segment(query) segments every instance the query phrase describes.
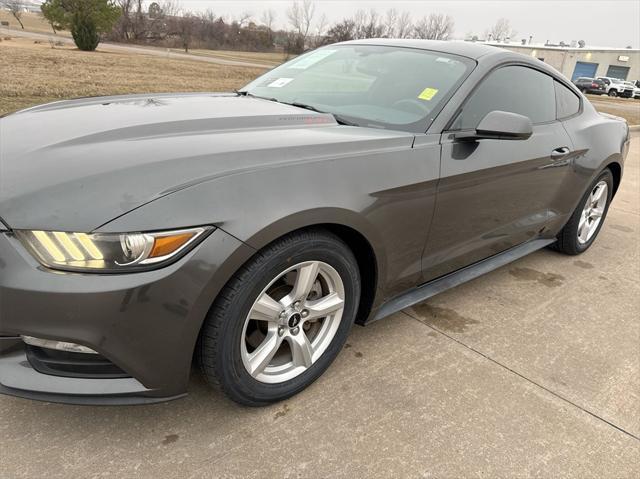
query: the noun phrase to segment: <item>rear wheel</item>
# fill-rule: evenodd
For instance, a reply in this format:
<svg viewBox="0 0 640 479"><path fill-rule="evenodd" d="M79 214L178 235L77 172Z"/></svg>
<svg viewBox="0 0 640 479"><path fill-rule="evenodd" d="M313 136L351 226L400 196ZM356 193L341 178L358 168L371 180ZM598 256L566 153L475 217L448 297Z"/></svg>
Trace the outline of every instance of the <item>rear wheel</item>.
<svg viewBox="0 0 640 479"><path fill-rule="evenodd" d="M342 348L355 317L360 294L360 279L356 260L349 248L338 238L327 232L317 230L296 233L277 241L260 252L236 274L218 297L203 327L198 347L199 362L208 381L221 389L234 400L242 404L253 406L263 405L290 397L308 386L326 370Z"/></svg>
<svg viewBox="0 0 640 479"><path fill-rule="evenodd" d="M580 254L588 249L595 240L603 224L607 214L613 191L613 177L610 169L605 169L592 184L584 196L568 222L558 235L558 241L554 244L553 248L564 253L572 255Z"/></svg>
<svg viewBox="0 0 640 479"><path fill-rule="evenodd" d="M617 97L618 95L616 90L612 89L610 89L608 93L608 96L611 97Z"/></svg>

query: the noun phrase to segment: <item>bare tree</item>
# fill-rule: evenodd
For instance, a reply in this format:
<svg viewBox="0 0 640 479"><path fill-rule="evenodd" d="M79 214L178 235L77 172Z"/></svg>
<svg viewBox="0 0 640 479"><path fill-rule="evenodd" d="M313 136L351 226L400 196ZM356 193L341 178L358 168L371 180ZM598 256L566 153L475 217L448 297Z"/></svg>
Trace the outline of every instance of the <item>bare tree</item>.
<svg viewBox="0 0 640 479"><path fill-rule="evenodd" d="M196 30L198 22L198 18L190 12L187 12L183 15L174 19L176 23L175 28L176 33L180 39L185 53L188 53L193 41L194 34Z"/></svg>
<svg viewBox="0 0 640 479"><path fill-rule="evenodd" d="M212 9L211 10L210 8L200 14L200 17L204 22L213 23L216 21L217 17L215 13Z"/></svg>
<svg viewBox="0 0 640 479"><path fill-rule="evenodd" d="M145 0L116 0L116 4L120 7L122 14L112 33L116 35L119 40L130 41L136 40L138 41L152 38L159 39L163 37L162 31L165 27L166 18L169 16L175 16L179 11L179 5L176 0L154 1L147 6Z"/></svg>
<svg viewBox="0 0 640 479"><path fill-rule="evenodd" d="M295 0L287 11L287 16L291 26L299 37L303 45L305 44L309 34L310 29L314 19L316 11L315 3L311 0L303 0L301 4L298 0Z"/></svg>
<svg viewBox="0 0 640 479"><path fill-rule="evenodd" d="M19 0L1 0L0 4L5 7L18 22L24 31L24 26L21 19L23 15L24 11L23 2Z"/></svg>
<svg viewBox="0 0 640 479"><path fill-rule="evenodd" d="M381 18L376 10L370 9L367 19L364 30L364 38L378 38L384 36L384 26L381 22Z"/></svg>
<svg viewBox="0 0 640 479"><path fill-rule="evenodd" d="M261 17L261 21L263 25L267 28L267 32L270 49L273 44L273 29L275 21L277 15L274 9L268 9L263 11Z"/></svg>
<svg viewBox="0 0 640 479"><path fill-rule="evenodd" d="M161 8L163 13L163 15L171 17L176 16L179 14L182 8L179 0L164 0L161 4Z"/></svg>
<svg viewBox="0 0 640 479"><path fill-rule="evenodd" d="M316 9L314 1L309 0L303 0L302 9L302 15L305 37L306 38L311 27L311 25L315 16Z"/></svg>
<svg viewBox="0 0 640 479"><path fill-rule="evenodd" d="M359 39L363 38L363 34L365 27L366 22L367 24L367 13L362 9L360 9L355 12L353 19L354 27L354 38Z"/></svg>
<svg viewBox="0 0 640 479"><path fill-rule="evenodd" d="M361 9L355 12L353 20L355 25L355 39L361 39L383 37L385 28L381 22L381 19L377 12L373 8L368 12Z"/></svg>
<svg viewBox="0 0 640 479"><path fill-rule="evenodd" d="M117 5L121 8L122 14L118 22L115 27L119 35L123 40L127 41L130 39L131 23L132 25L131 16L133 4L133 0L117 0Z"/></svg>
<svg viewBox="0 0 640 479"><path fill-rule="evenodd" d="M388 38L395 38L397 33L398 11L394 8L387 10L385 17L384 24L384 36Z"/></svg>
<svg viewBox="0 0 640 479"><path fill-rule="evenodd" d="M452 17L448 15L438 14L431 14L418 21L414 27L415 38L437 40L447 40L453 34L454 28L454 22Z"/></svg>
<svg viewBox="0 0 640 479"><path fill-rule="evenodd" d="M329 42L339 42L353 40L355 37L355 22L351 19L346 19L342 21L335 24L328 30L327 35Z"/></svg>
<svg viewBox="0 0 640 479"><path fill-rule="evenodd" d="M487 40L499 41L497 42L505 41L516 36L517 32L512 28L509 20L505 18L499 18L496 22L492 28L486 31L485 36Z"/></svg>
<svg viewBox="0 0 640 479"><path fill-rule="evenodd" d="M244 11L240 16L240 17L237 21L239 28L242 28L248 25L253 17L253 16L252 12Z"/></svg>
<svg viewBox="0 0 640 479"><path fill-rule="evenodd" d="M313 48L317 48L325 44L326 44L327 31L328 27L328 20L327 15L323 13L320 17L318 21L314 30L313 41Z"/></svg>
<svg viewBox="0 0 640 479"><path fill-rule="evenodd" d="M396 34L397 38L407 38L411 34L413 27L411 19L411 15L410 12L404 11L400 15L397 20L397 25Z"/></svg>
<svg viewBox="0 0 640 479"><path fill-rule="evenodd" d="M273 28L277 14L274 9L268 9L264 11L263 10L261 17L261 21L264 26L266 26L269 31L273 31Z"/></svg>

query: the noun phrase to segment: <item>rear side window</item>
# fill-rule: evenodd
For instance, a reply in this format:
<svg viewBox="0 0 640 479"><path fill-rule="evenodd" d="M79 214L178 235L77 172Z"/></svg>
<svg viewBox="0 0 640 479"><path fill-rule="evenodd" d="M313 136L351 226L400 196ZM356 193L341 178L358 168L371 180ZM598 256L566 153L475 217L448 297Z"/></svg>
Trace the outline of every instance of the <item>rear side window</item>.
<svg viewBox="0 0 640 479"><path fill-rule="evenodd" d="M534 124L556 120L556 104L554 86L554 81L551 77L536 70L521 66L508 66L497 69L490 74L471 95L453 125L453 129L460 130L476 128L481 119L491 111L498 110L520 114L529 117Z"/></svg>
<svg viewBox="0 0 640 479"><path fill-rule="evenodd" d="M557 118L561 119L569 117L578 113L580 109L580 100L578 96L569 89L557 81L554 81L555 86L556 98Z"/></svg>

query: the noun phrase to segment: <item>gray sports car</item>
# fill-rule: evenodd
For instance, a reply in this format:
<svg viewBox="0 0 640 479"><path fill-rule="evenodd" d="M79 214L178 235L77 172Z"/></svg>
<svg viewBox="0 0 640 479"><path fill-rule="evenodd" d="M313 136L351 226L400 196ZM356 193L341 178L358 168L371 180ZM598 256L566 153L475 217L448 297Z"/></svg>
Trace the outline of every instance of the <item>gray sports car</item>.
<svg viewBox="0 0 640 479"><path fill-rule="evenodd" d="M343 346L352 324L372 322L548 245L566 254L580 254L595 241L620 182L630 139L625 121L598 113L568 80L540 61L489 46L460 42L372 40L341 43L312 51L266 73L241 90L230 94L167 94L93 98L58 102L7 115L0 122L0 392L23 397L73 403L110 404L151 403L185 396L193 360L199 364L206 379L241 404L262 405L287 398L308 386L328 368Z"/></svg>

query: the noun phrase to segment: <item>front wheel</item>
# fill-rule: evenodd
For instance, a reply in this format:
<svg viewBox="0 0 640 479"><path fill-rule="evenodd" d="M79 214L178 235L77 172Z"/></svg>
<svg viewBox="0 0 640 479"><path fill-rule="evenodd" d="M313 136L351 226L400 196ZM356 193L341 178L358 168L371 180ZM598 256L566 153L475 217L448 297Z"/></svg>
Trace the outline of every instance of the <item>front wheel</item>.
<svg viewBox="0 0 640 479"><path fill-rule="evenodd" d="M613 192L613 177L610 169L605 169L591 185L571 217L559 234L557 242L553 244L554 249L570 255L577 255L587 250L595 240L605 220Z"/></svg>
<svg viewBox="0 0 640 479"><path fill-rule="evenodd" d="M342 348L356 315L360 294L360 278L356 259L347 245L331 233L319 229L294 233L275 242L264 249L238 271L216 300L202 329L197 351L201 367L208 382L221 389L236 402L252 406L264 405L290 397L308 386L326 370Z"/></svg>

